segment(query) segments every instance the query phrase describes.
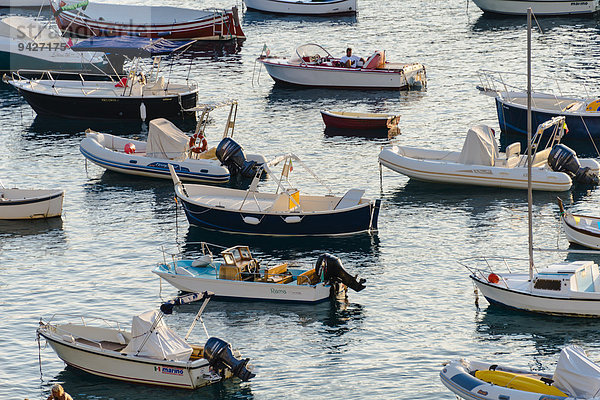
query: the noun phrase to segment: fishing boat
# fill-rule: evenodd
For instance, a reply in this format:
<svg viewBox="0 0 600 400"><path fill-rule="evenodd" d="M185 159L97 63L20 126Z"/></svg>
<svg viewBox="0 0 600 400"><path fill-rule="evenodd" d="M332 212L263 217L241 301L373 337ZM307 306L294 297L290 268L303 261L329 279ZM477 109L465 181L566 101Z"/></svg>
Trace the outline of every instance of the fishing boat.
<svg viewBox="0 0 600 400"><path fill-rule="evenodd" d="M377 113L365 113L341 111L335 111L321 110L321 115L327 128L355 130L398 130L398 124L400 119L400 115L396 115Z"/></svg>
<svg viewBox="0 0 600 400"><path fill-rule="evenodd" d="M348 68L321 46L317 44L304 44L296 49L295 55L291 58L277 57L262 54L257 60L262 63L273 80L280 83L308 87L319 87L353 89L407 90L413 88L424 88L426 84L426 74L425 67L418 63L391 63L386 60L384 51L377 51L367 59L361 68Z"/></svg>
<svg viewBox="0 0 600 400"><path fill-rule="evenodd" d="M326 236L345 235L376 230L381 199L373 201L363 197L365 191L357 189L350 189L342 196L335 196L328 187L328 195L305 195L292 186L288 178L294 167L292 162L303 167L320 183L323 182L294 154L288 154L276 158L268 163L262 165L256 174L248 190L243 190L201 185L182 184L174 168L169 164L176 195L183 207L190 224L213 230L244 234L276 236ZM266 172L278 186L274 192L258 191L258 185L263 172ZM279 164L283 165L281 174L278 179L271 169Z"/></svg>
<svg viewBox="0 0 600 400"><path fill-rule="evenodd" d="M187 389L194 389L221 381L234 376L245 381L255 376L247 367L248 359L240 360L240 351L232 350L229 343L217 338L207 336L208 340L203 346L186 342L198 320L204 326L201 316L212 294L204 293L187 295L162 304L159 311L151 310L133 317L131 329L127 329L118 322L84 316L64 316L54 315L47 322L41 319L37 330L38 338L43 337L61 359L68 365L88 373L112 379L130 382ZM181 338L178 334L166 325L163 316L172 314L174 305L184 304L201 299L203 302L185 337Z"/></svg>
<svg viewBox="0 0 600 400"><path fill-rule="evenodd" d="M592 261L582 261L562 262L543 267L537 267L534 271L533 251L532 179L531 169L528 174L529 180L528 191L529 261L529 269L528 273L511 272L515 269L508 268L508 273L500 272L490 263L490 259L476 260L477 264L485 265L485 268L465 266L470 272L470 277L477 288L490 304L497 305L517 310L562 316L585 317L600 317L600 274L597 264ZM530 70L531 50L531 9L528 14L528 70ZM533 157L529 157L528 166L533 169ZM531 143L531 130L528 128L528 143ZM528 88L532 88L529 77L528 82ZM560 120L565 117L555 117ZM505 260L504 266L508 267Z"/></svg>
<svg viewBox="0 0 600 400"><path fill-rule="evenodd" d="M564 93L559 82L548 86L544 86L548 89L532 90L531 97L531 112L533 124L539 124L555 116L564 116L569 130L568 140L600 140L600 98L596 96L583 96L587 91L584 87L577 94L569 95ZM515 81L521 74L489 71L479 71L480 84L479 89L485 94L494 98L500 127L504 133L512 135L525 135L527 130L527 94L505 76L515 76ZM533 77L538 78L540 87L544 82L548 84L548 77Z"/></svg>
<svg viewBox="0 0 600 400"><path fill-rule="evenodd" d="M239 145L230 138L233 136L238 104L236 100L228 102L197 107L202 112L193 135L189 136L176 127L173 123L163 118L150 121L147 141L128 139L104 133L99 133L88 129L80 145L80 151L86 159L106 169L127 174L157 178L171 179L168 167L169 164L173 165L181 180L193 182L227 183L232 175L238 174L241 170L230 162L231 153L224 153L225 146L239 148L243 157L242 167L246 161L252 164L247 173L252 177L259 165L268 161L262 155L252 154L245 155ZM231 105L221 143L216 147L209 148L205 139L207 126L210 120L210 112L216 108ZM206 144L203 149L202 140Z"/></svg>
<svg viewBox="0 0 600 400"><path fill-rule="evenodd" d="M64 196L64 190L58 190L28 189L6 188L0 181L0 220L40 219L45 218L60 217L62 213L62 207Z"/></svg>
<svg viewBox="0 0 600 400"><path fill-rule="evenodd" d="M170 253L164 249L165 259L152 271L178 289L185 292L209 291L215 294L216 298L239 300L261 300L300 303L316 303L330 299L347 298L347 287L357 291L364 289L365 280L352 276L345 271L339 258L326 253L319 257L314 268L308 269L283 263L272 265L262 265L261 261L253 257L248 246L239 245L228 248L221 248L220 259L216 260L211 247L218 246L201 243L202 255L193 259L185 259L180 251ZM167 262L168 255L173 261Z"/></svg>
<svg viewBox="0 0 600 400"><path fill-rule="evenodd" d="M243 0L247 8L249 9L272 13L304 15L324 15L347 14L352 14L356 13L357 5L357 0Z"/></svg>
<svg viewBox="0 0 600 400"><path fill-rule="evenodd" d="M511 15L526 15L528 7L532 9L534 14L540 16L585 15L589 15L597 12L599 8L599 0L576 1L564 0L546 0L542 1L536 0L472 0L482 11L487 13Z"/></svg>
<svg viewBox="0 0 600 400"><path fill-rule="evenodd" d="M509 145L504 153L498 151L493 129L484 125L479 125L470 129L461 151L448 151L432 150L396 145L384 146L379 155L379 163L412 179L449 184L461 184L518 189L526 189L528 185L527 154L521 154L521 147L519 142ZM598 184L598 175L600 171L600 164L593 159L578 159L573 151L560 143L565 133L564 117L556 117L539 125L532 141L533 157L531 173L533 189L545 191L564 191L570 189L574 180L587 184ZM544 149L540 144L545 131L551 131L551 136ZM573 160L576 164L570 165L566 160Z"/></svg>
<svg viewBox="0 0 600 400"><path fill-rule="evenodd" d="M500 399L531 400L550 399L557 400L570 398L585 399L596 398L600 385L600 366L589 359L580 347L571 345L562 350L554 373L550 374L502 365L497 363L483 362L465 359L454 360L446 364L440 372L440 378L443 384L458 397L467 400L495 400Z"/></svg>
<svg viewBox="0 0 600 400"><path fill-rule="evenodd" d="M176 7L164 6L130 5L68 0L51 0L50 5L57 24L61 31L67 34L79 37L132 35L151 38L161 38L175 40L229 41L245 40L245 36L240 25L237 7L230 9L200 10Z"/></svg>
<svg viewBox="0 0 600 400"><path fill-rule="evenodd" d="M586 215L574 214L565 210L562 200L559 197L558 202L560 213L560 220L566 235L569 242L593 249L600 249L600 217Z"/></svg>
<svg viewBox="0 0 600 400"><path fill-rule="evenodd" d="M107 38L103 37L83 40L70 48L79 51L96 51L121 54L135 58L133 64L127 75L117 80L106 74L107 80L89 80L78 74L76 79L70 80L57 79L51 71L40 71L40 76L31 78L18 71L4 77L4 81L14 87L38 114L70 118L130 120L148 120L164 117L195 117L195 111L187 111L197 105L198 85L190 80L180 83L173 82L159 74L160 60L157 56L148 75L139 64L139 58L169 54L187 47L191 42L177 43L163 39L151 39L129 36Z"/></svg>
<svg viewBox="0 0 600 400"><path fill-rule="evenodd" d="M97 73L108 70L108 62L105 56L90 52L75 52L69 48L74 42L63 38L49 26L49 23L45 23L29 18L18 16L8 16L0 19L0 72L10 72L22 69L68 71Z"/></svg>

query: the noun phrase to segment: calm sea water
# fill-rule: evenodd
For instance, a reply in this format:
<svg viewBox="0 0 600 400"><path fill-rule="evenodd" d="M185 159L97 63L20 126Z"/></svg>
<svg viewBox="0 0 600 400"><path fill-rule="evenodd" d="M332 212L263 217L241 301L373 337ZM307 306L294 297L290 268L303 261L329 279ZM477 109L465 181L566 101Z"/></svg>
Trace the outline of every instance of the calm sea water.
<svg viewBox="0 0 600 400"><path fill-rule="evenodd" d="M459 260L477 255L525 257L527 243L526 192L416 183L386 169L380 186L377 154L389 140L325 136L319 108L401 113L402 135L392 140L402 144L443 149L459 149L469 126L482 122L498 128L493 100L476 92L478 69L525 71L526 49L525 18L488 18L466 0L393 1L360 0L358 16L327 19L273 16L245 11L240 14L248 39L237 52L223 51L199 53L192 61L191 75L199 82L201 101L240 100L236 137L246 150L271 157L288 151L298 154L339 194L351 187L364 188L370 198L383 198L379 233L346 238L270 239L224 235L189 227L182 212L176 212L171 183L108 173L84 162L78 148L86 128L140 137L140 124L104 124L36 118L29 106L7 85L0 86L0 177L7 186L65 188L64 216L58 220L0 224L0 398L43 399L53 383L60 382L75 399L208 399L346 398L453 399L437 378L443 362L462 356L542 370L552 371L561 348L572 343L581 345L595 359L600 359L600 322L534 316L490 309L482 298L476 309L472 285ZM366 278L368 287L362 293L350 293L348 303L301 306L260 303L211 302L204 315L210 333L229 341L253 361L258 376L249 383L230 381L192 392L126 384L95 377L66 368L49 347L37 348L35 330L40 316L67 312L125 321L177 294L149 271L162 258L158 246L179 241L191 255L199 249L186 243L202 240L224 245L249 244L259 256L312 264L323 251L339 255L349 271ZM429 87L423 92L353 92L278 88L253 61L266 42L273 54L291 55L297 44L318 42L340 56L348 45L363 57L378 49L386 49L389 60L423 62L427 67ZM534 74L587 83L594 92L598 87L598 19L551 18L538 21L543 33L534 33ZM536 246L565 248L568 244L559 227L555 194L534 194L534 233ZM575 210L598 213L598 190L576 189L559 195ZM177 332L185 333L199 305L180 307L167 321ZM193 7L230 6L232 2L171 0L169 4ZM304 178L300 169L292 173L305 192L319 193L323 188ZM215 114L208 139L220 137L225 113ZM565 254L541 253L535 258L538 264L566 259ZM179 61L173 71L186 76L190 58ZM192 334L193 341L205 341L199 328ZM581 151L594 156L593 147L584 143Z"/></svg>

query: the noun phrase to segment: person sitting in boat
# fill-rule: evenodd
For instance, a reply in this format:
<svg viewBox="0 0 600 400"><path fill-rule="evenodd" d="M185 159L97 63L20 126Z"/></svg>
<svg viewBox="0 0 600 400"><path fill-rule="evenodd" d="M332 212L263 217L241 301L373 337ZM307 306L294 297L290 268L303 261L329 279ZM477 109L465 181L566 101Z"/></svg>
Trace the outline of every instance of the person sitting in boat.
<svg viewBox="0 0 600 400"><path fill-rule="evenodd" d="M365 61L364 59L352 54L352 49L347 47L346 51L346 55L340 58L340 61L342 65L348 68L355 68L359 67L363 65Z"/></svg>
<svg viewBox="0 0 600 400"><path fill-rule="evenodd" d="M46 399L49 400L73 400L73 399L69 394L64 391L63 387L59 384L54 384L51 390L51 395Z"/></svg>

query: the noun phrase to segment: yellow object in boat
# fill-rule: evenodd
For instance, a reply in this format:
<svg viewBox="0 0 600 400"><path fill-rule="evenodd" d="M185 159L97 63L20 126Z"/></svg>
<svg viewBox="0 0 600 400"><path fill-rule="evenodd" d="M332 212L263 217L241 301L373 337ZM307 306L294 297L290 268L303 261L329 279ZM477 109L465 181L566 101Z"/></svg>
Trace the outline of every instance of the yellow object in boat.
<svg viewBox="0 0 600 400"><path fill-rule="evenodd" d="M475 377L486 382L512 389L556 396L568 397L566 394L557 388L549 385L538 379L532 378L525 375L518 374L501 371L481 370L475 371Z"/></svg>

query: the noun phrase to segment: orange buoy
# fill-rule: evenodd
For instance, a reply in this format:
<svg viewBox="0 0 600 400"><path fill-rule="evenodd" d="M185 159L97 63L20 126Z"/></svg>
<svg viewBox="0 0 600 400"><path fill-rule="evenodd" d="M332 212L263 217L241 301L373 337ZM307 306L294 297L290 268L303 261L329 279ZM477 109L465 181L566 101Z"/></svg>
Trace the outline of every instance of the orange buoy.
<svg viewBox="0 0 600 400"><path fill-rule="evenodd" d="M500 279L498 275L494 273L490 273L488 277L488 282L495 284L499 283Z"/></svg>
<svg viewBox="0 0 600 400"><path fill-rule="evenodd" d="M136 149L135 144L131 143L127 143L124 147L124 150L126 154L131 154L135 153Z"/></svg>

